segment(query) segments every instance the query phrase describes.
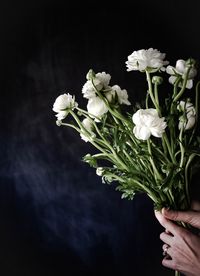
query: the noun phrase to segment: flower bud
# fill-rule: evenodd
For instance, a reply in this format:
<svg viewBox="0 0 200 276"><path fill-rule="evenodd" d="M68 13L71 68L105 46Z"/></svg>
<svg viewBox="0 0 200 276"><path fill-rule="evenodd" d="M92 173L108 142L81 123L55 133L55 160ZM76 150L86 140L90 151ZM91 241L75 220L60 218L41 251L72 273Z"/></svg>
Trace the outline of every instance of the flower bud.
<svg viewBox="0 0 200 276"><path fill-rule="evenodd" d="M191 68L195 67L196 63L196 60L192 58L188 58L190 59L186 60L185 65L188 67L193 67Z"/></svg>
<svg viewBox="0 0 200 276"><path fill-rule="evenodd" d="M95 76L96 76L94 71L91 69L90 69L86 76L86 77L87 80L91 80L95 78Z"/></svg>
<svg viewBox="0 0 200 276"><path fill-rule="evenodd" d="M62 121L60 120L56 120L56 124L57 126L61 126L62 125Z"/></svg>
<svg viewBox="0 0 200 276"><path fill-rule="evenodd" d="M152 79L152 83L155 84L159 85L162 84L163 80L163 78L159 76L154 76Z"/></svg>

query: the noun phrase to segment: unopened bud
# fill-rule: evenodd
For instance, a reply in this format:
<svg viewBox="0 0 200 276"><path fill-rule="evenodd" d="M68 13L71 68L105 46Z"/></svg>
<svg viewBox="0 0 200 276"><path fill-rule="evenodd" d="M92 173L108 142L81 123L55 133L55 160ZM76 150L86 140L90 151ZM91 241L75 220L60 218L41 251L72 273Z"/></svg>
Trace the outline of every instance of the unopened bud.
<svg viewBox="0 0 200 276"><path fill-rule="evenodd" d="M91 69L90 69L86 76L86 77L87 80L91 80L95 78L95 76L96 76L94 71Z"/></svg>
<svg viewBox="0 0 200 276"><path fill-rule="evenodd" d="M186 60L185 65L188 67L195 67L196 63L196 60L192 58L188 58L190 59Z"/></svg>
<svg viewBox="0 0 200 276"><path fill-rule="evenodd" d="M61 120L57 120L56 123L57 126L61 126L62 125L62 121Z"/></svg>
<svg viewBox="0 0 200 276"><path fill-rule="evenodd" d="M154 76L152 79L152 83L155 84L159 85L162 84L163 80L163 78L159 76Z"/></svg>

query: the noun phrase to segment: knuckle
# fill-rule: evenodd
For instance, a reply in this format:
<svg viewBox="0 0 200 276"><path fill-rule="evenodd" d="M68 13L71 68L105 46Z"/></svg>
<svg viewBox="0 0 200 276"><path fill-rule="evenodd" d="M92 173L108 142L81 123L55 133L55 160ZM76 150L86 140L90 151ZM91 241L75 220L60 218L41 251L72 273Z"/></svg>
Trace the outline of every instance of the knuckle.
<svg viewBox="0 0 200 276"><path fill-rule="evenodd" d="M163 231L160 235L160 238L162 241L165 235L165 233Z"/></svg>

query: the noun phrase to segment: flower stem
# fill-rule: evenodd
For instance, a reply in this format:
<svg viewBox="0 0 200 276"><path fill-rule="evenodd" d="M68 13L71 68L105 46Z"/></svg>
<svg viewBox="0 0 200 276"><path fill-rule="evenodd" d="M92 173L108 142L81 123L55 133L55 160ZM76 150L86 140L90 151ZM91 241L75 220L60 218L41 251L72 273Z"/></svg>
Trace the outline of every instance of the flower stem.
<svg viewBox="0 0 200 276"><path fill-rule="evenodd" d="M152 101L160 117L160 108L157 102L156 101L156 100L153 94L152 83L150 74L146 69L145 73L146 71L147 83L148 81L149 94Z"/></svg>
<svg viewBox="0 0 200 276"><path fill-rule="evenodd" d="M191 67L189 67L186 73L183 83L182 87L180 91L173 100L173 102L177 102L184 92L185 90L188 79L189 74Z"/></svg>
<svg viewBox="0 0 200 276"><path fill-rule="evenodd" d="M195 93L195 113L196 111L195 118L195 127L194 127L189 141L189 145L192 141L197 128L199 112L199 91L200 81L196 84Z"/></svg>
<svg viewBox="0 0 200 276"><path fill-rule="evenodd" d="M188 175L188 171L190 164L196 155L194 152L193 154L191 154L186 164L185 169L185 188L186 196L188 205L189 207L190 201L189 188Z"/></svg>
<svg viewBox="0 0 200 276"><path fill-rule="evenodd" d="M162 178L155 165L154 161L152 157L152 154L150 141L148 138L147 143L148 147L148 151L150 155L150 161L153 168L153 170L157 179L160 180L162 180Z"/></svg>
<svg viewBox="0 0 200 276"><path fill-rule="evenodd" d="M175 163L176 165L176 161L171 149L171 147L167 136L165 132L162 137L164 143L166 144L167 148L168 151L171 159L174 165Z"/></svg>
<svg viewBox="0 0 200 276"><path fill-rule="evenodd" d="M180 168L184 167L183 166L184 159L185 149L183 145L183 126L180 131L179 138L179 142L181 153Z"/></svg>
<svg viewBox="0 0 200 276"><path fill-rule="evenodd" d="M158 84L156 83L155 82L154 89L155 100L159 108L159 103L158 90ZM160 116L162 115L160 114L159 114Z"/></svg>

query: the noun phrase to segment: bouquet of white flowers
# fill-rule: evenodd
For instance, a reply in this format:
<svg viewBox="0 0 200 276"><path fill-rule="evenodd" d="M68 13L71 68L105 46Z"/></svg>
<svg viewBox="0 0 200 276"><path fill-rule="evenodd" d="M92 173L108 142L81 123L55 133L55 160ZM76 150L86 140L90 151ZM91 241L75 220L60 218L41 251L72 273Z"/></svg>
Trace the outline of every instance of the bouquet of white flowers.
<svg viewBox="0 0 200 276"><path fill-rule="evenodd" d="M89 70L86 76L87 80L82 89L83 97L88 100L87 109L80 108L73 95L67 93L60 95L55 101L53 108L57 118L57 125L70 127L77 131L83 140L92 144L96 150L95 154L88 153L83 160L96 169L97 175L101 177L104 183L116 182L116 189L122 193L122 198L133 199L136 193L145 193L153 200L155 209L159 210L163 207L182 210L188 209L190 205L190 185L195 168L200 168L200 138L197 134L198 118L198 91L200 82L193 83L197 72L195 59L177 60L175 67L171 66L165 59L165 54L161 53L156 49L149 48L136 51L129 55L126 64L128 72L138 70L146 75L147 89L145 101L139 105L134 105L131 110L131 104L128 99L128 92L117 85L110 86L111 76L105 72L99 73ZM166 77L172 90L168 92L164 91L160 92L162 86L166 85ZM124 105L129 106L129 111L124 111ZM63 121L67 116L68 122ZM189 89L194 92L188 94Z"/></svg>

